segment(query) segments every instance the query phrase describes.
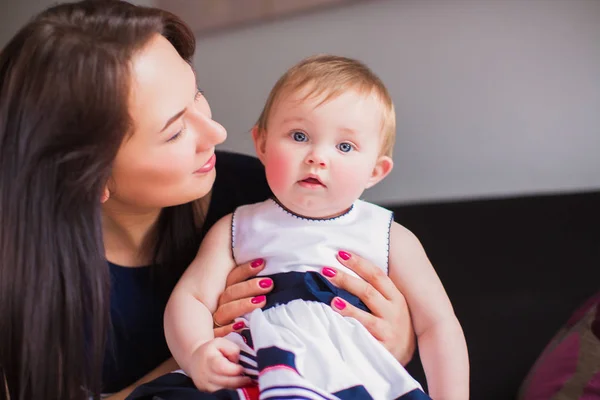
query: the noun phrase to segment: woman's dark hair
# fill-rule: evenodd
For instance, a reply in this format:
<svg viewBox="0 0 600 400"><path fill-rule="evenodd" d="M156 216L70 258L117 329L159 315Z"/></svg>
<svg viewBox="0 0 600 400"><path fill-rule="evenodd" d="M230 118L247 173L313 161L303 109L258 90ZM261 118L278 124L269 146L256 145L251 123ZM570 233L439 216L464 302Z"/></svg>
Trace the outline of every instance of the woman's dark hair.
<svg viewBox="0 0 600 400"><path fill-rule="evenodd" d="M195 46L193 34L179 18L162 10L135 6L119 0L90 0L55 6L39 14L18 32L0 53L0 397L14 400L37 399L83 399L101 392L101 370L109 321L109 277L102 236L100 200L119 147L133 126L128 109L131 59L158 33L166 37L186 61L191 62ZM191 218L193 204L169 208L160 219L153 248L156 257L174 262L163 262L164 267L174 266L175 275L193 256L198 246L196 229Z"/></svg>

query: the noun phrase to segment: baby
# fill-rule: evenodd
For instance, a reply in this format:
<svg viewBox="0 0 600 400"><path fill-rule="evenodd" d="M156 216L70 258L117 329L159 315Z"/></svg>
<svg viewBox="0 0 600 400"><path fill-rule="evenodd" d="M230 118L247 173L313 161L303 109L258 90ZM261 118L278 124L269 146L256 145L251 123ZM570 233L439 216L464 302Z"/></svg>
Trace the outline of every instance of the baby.
<svg viewBox="0 0 600 400"><path fill-rule="evenodd" d="M406 298L413 322L431 398L468 400L469 375L467 349L462 330L443 287L417 238L405 228L395 222L390 211L359 199L364 190L375 185L389 174L393 166L391 155L395 136L395 112L389 93L379 78L361 62L343 57L320 55L303 60L285 73L273 88L257 124L252 131L257 154L265 167L267 179L274 197L264 202L240 207L222 219L208 232L195 259L174 290L165 313L165 333L173 356L199 389L209 391L224 387L239 375L240 368L257 383L261 398L294 398L429 399L420 386L391 354L355 319L342 316L330 308L331 301L347 301L368 310L357 298L333 286L326 278L336 272L327 266L340 265L335 258L340 249L347 248L383 269ZM268 296L266 306L241 318L247 328L229 335L226 340L213 338L212 318L229 272L237 265L259 257L265 260L267 267L260 273L274 280L274 291Z"/></svg>

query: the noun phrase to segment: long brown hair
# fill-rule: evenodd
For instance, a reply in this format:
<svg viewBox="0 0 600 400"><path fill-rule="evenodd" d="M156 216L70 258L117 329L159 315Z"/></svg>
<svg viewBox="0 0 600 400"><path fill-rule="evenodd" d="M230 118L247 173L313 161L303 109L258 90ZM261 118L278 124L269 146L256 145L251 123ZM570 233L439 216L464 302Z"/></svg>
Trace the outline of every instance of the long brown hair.
<svg viewBox="0 0 600 400"><path fill-rule="evenodd" d="M183 22L172 14L157 9L140 7L118 0L89 0L55 6L41 13L19 31L0 53L0 397L14 400L37 399L80 399L98 395L101 390L101 369L109 320L109 279L102 238L100 199L117 152L132 123L128 111L131 58L156 34L161 34L171 42L183 58L190 62L195 48L193 34ZM166 262L176 276L193 255L198 245L196 230L190 219L192 204L169 208L159 219L155 256L167 260L178 254L173 263Z"/></svg>

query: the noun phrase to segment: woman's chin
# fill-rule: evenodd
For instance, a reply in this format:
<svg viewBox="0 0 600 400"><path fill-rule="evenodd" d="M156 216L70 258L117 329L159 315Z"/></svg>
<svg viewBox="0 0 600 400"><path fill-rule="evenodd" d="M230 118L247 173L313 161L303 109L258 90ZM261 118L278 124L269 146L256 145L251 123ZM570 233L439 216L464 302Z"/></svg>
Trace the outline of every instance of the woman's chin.
<svg viewBox="0 0 600 400"><path fill-rule="evenodd" d="M216 172L214 168L210 172L200 175L194 175L191 185L192 185L190 189L193 194L187 202L193 201L201 198L205 196L212 190L216 177Z"/></svg>

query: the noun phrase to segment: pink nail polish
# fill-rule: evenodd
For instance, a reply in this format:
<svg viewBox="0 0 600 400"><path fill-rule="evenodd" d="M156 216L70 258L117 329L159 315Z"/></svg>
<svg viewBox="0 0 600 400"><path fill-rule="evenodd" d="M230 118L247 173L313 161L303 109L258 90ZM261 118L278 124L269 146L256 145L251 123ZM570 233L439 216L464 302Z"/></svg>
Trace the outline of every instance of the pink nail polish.
<svg viewBox="0 0 600 400"><path fill-rule="evenodd" d="M344 251L339 251L338 253L341 259L342 258L344 260L349 260L351 257L352 256L348 253Z"/></svg>
<svg viewBox="0 0 600 400"><path fill-rule="evenodd" d="M257 296L251 299L251 303L254 304L258 304L266 300L266 296L262 295L261 296Z"/></svg>
<svg viewBox="0 0 600 400"><path fill-rule="evenodd" d="M335 298L333 302L334 307L338 309L338 310L342 310L346 308L346 303L342 300L339 298Z"/></svg>
<svg viewBox="0 0 600 400"><path fill-rule="evenodd" d="M253 268L256 268L261 266L264 262L265 261L261 258L260 258L251 262L250 266Z"/></svg>
<svg viewBox="0 0 600 400"><path fill-rule="evenodd" d="M262 279L258 282L260 287L264 289L268 288L272 286L272 280L270 279Z"/></svg>
<svg viewBox="0 0 600 400"><path fill-rule="evenodd" d="M240 330L244 328L245 327L245 323L243 321L239 321L232 325L233 330Z"/></svg>
<svg viewBox="0 0 600 400"><path fill-rule="evenodd" d="M337 272L337 271L333 269L328 267L324 267L323 269L322 267L322 274L327 277L332 278L336 276Z"/></svg>

